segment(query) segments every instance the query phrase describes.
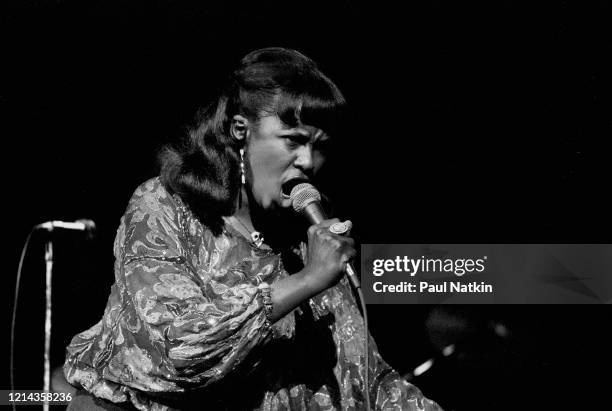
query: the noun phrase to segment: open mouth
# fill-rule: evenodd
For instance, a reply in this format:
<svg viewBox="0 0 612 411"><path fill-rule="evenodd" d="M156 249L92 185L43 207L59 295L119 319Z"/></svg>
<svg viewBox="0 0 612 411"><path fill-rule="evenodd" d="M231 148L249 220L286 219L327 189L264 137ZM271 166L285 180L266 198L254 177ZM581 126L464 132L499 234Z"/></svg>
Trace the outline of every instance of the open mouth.
<svg viewBox="0 0 612 411"><path fill-rule="evenodd" d="M297 185L303 183L309 183L310 181L308 178L304 177L299 177L297 178L293 178L282 184L281 189L281 198L284 199L290 199L290 195L293 188Z"/></svg>

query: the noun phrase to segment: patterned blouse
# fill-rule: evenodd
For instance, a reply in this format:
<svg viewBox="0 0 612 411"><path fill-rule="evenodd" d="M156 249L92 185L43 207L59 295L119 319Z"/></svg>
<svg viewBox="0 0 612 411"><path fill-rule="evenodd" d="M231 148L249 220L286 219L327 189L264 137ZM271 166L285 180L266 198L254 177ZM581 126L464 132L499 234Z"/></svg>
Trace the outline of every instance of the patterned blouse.
<svg viewBox="0 0 612 411"><path fill-rule="evenodd" d="M363 321L346 279L310 300L274 324L268 323L259 283L271 284L287 275L279 255L268 248L257 248L228 223L217 237L197 219L178 197L169 194L156 177L141 185L135 192L121 221L114 244L115 264L115 281L102 319L90 329L75 336L68 347L64 373L68 381L98 397L117 403L129 403L141 410L201 409L262 410L364 410L364 334ZM372 408L399 410L440 410L435 403L423 397L418 389L405 381L383 361L370 336L370 395Z"/></svg>

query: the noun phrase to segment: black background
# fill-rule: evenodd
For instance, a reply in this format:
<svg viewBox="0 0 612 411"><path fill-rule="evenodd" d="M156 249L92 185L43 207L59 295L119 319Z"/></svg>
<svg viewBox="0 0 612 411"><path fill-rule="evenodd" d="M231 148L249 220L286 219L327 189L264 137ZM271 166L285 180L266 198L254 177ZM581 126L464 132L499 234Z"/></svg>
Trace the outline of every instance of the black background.
<svg viewBox="0 0 612 411"><path fill-rule="evenodd" d="M606 144L612 134L610 78L612 43L609 2L554 1L541 3L508 1L467 3L432 1L412 4L342 1L183 2L165 1L9 1L0 6L1 83L0 96L3 165L6 313L10 312L19 252L32 225L51 219L91 218L99 225L96 239L87 242L75 232L55 234L54 363L61 364L63 348L71 336L99 319L112 281L112 243L119 219L135 186L157 173L155 155L160 146L180 136L198 107L207 102L230 69L249 50L269 46L293 47L312 57L342 89L351 105L353 122L338 159L331 159L330 186L341 214L354 220L356 238L363 243L610 243L609 189L610 163ZM401 373L408 373L445 343L458 341L459 352L414 381L448 410L570 408L578 404L603 404L605 392L595 371L608 371L610 311L607 306L498 306L460 307L370 306L371 330L385 359ZM37 388L41 383L44 262L44 235L35 234L25 262L17 332L18 388ZM511 331L509 338L498 338L491 330L493 324L503 324Z"/></svg>

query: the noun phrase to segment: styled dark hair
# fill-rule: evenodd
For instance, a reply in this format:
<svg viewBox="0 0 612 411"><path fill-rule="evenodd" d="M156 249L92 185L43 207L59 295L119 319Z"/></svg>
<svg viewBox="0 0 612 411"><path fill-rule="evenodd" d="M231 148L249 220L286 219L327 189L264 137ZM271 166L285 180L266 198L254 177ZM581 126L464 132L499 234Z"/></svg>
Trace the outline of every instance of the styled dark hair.
<svg viewBox="0 0 612 411"><path fill-rule="evenodd" d="M235 210L236 199L240 189L239 150L245 142L231 137L230 127L233 116L239 113L255 123L264 116L277 115L286 126L294 127L300 124L316 126L332 136L346 105L345 99L335 84L321 72L311 59L294 50L281 48L267 48L251 52L242 59L239 66L232 74L218 99L199 113L196 127L191 130L180 145L166 147L160 152L161 181L170 192L178 194L203 223L217 233L222 226L222 216L231 215Z"/></svg>

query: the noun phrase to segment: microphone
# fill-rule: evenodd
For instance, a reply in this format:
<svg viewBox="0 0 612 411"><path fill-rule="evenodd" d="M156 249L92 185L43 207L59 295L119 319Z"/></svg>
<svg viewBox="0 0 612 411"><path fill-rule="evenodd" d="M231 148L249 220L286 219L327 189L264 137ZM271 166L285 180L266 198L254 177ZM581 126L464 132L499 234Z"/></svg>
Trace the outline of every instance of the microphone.
<svg viewBox="0 0 612 411"><path fill-rule="evenodd" d="M327 219L325 212L321 205L321 194L313 185L301 179L296 179L296 181L291 181L283 186L283 192L290 189L290 196L292 203L293 209L298 213L303 215L311 224L318 224ZM348 261L345 267L345 271L351 283L355 289L361 289L360 281L352 264Z"/></svg>
<svg viewBox="0 0 612 411"><path fill-rule="evenodd" d="M42 223L35 226L36 229L44 229L48 231L51 231L56 228L91 232L95 230L96 226L93 220L87 219L81 219L74 222L67 222L55 220Z"/></svg>

